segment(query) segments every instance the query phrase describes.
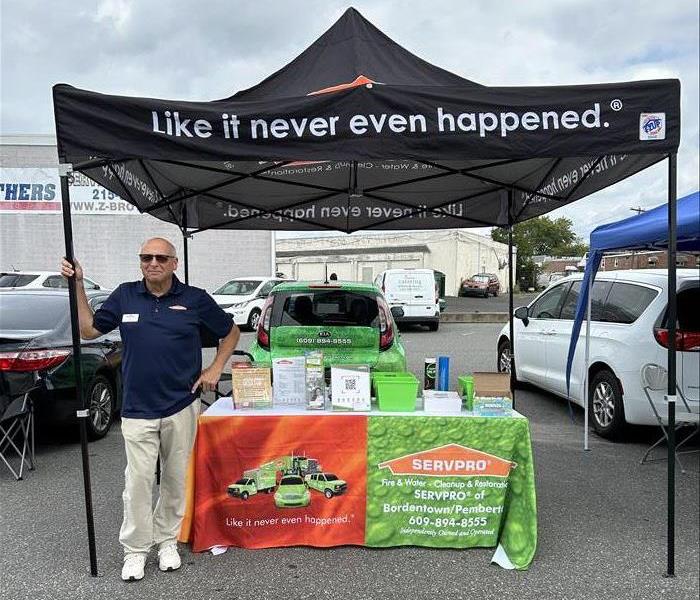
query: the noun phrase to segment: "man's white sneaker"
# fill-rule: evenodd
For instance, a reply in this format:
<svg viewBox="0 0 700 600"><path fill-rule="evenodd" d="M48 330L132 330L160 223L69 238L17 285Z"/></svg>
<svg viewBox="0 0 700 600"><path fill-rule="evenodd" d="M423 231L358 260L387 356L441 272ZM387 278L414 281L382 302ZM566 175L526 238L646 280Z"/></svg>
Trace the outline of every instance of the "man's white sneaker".
<svg viewBox="0 0 700 600"><path fill-rule="evenodd" d="M141 580L144 576L144 568L146 561L146 554L140 553L125 553L121 576L124 581L136 581Z"/></svg>
<svg viewBox="0 0 700 600"><path fill-rule="evenodd" d="M171 544L160 548L158 552L159 564L159 569L162 571L173 571L179 569L181 565L181 561L176 544Z"/></svg>

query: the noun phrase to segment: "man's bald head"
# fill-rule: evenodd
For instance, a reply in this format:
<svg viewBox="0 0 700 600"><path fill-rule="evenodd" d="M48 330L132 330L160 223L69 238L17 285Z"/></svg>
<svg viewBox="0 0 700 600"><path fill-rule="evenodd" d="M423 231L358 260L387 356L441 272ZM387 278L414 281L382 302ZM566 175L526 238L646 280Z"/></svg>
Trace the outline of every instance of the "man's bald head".
<svg viewBox="0 0 700 600"><path fill-rule="evenodd" d="M177 269L178 263L175 246L168 239L157 237L146 240L142 246L140 252L141 263L140 264L141 270L147 283L160 287L171 284L174 271Z"/></svg>
<svg viewBox="0 0 700 600"><path fill-rule="evenodd" d="M177 251L175 246L167 239L160 237L154 237L145 241L141 247L140 254L165 254L173 257L177 257Z"/></svg>

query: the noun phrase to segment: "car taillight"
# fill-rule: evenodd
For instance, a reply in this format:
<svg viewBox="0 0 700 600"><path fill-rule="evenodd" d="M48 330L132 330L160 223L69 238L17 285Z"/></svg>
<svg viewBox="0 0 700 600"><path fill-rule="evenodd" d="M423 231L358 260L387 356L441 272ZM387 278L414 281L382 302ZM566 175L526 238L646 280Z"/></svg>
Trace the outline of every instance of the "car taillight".
<svg viewBox="0 0 700 600"><path fill-rule="evenodd" d="M33 371L46 370L57 366L64 362L71 354L71 350L29 350L18 352L0 352L0 371L27 372Z"/></svg>
<svg viewBox="0 0 700 600"><path fill-rule="evenodd" d="M437 284L435 286L435 303L438 304L439 304L439 290Z"/></svg>
<svg viewBox="0 0 700 600"><path fill-rule="evenodd" d="M260 347L264 349L269 349L270 345L270 325L272 309L273 296L271 294L266 300L262 308L257 330L257 340Z"/></svg>
<svg viewBox="0 0 700 600"><path fill-rule="evenodd" d="M391 347L394 338L393 321L391 317L391 314L386 304L382 299L378 299L380 331L380 351L386 350Z"/></svg>
<svg viewBox="0 0 700 600"><path fill-rule="evenodd" d="M700 332L676 330L676 351L695 352L700 352ZM659 328L654 330L654 334L655 338L659 344L668 349L669 341L669 333L668 329L661 329Z"/></svg>

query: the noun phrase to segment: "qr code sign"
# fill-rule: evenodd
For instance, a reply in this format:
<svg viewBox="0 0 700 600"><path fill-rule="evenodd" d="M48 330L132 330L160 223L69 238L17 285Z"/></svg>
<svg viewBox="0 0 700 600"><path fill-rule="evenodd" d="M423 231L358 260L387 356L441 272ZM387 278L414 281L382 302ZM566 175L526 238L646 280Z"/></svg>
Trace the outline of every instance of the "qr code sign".
<svg viewBox="0 0 700 600"><path fill-rule="evenodd" d="M357 380L354 378L347 378L344 380L345 386L345 391L355 391L357 388Z"/></svg>

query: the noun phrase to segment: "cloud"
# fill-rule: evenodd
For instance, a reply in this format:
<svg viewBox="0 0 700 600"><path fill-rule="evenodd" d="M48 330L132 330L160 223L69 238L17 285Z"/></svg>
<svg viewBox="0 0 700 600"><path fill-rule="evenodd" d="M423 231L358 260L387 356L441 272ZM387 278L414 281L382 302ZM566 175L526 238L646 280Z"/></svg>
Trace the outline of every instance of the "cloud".
<svg viewBox="0 0 700 600"><path fill-rule="evenodd" d="M259 3L218 0L173 0L168 3L130 0L73 0L69 6L36 0L2 2L0 130L4 133L53 133L51 86L59 81L106 93L192 100L216 100L253 85L286 64L324 32L348 6L337 0L305 0L304 4L283 1ZM394 40L422 58L481 84L503 86L584 84L677 76L682 82L682 140L679 156L679 195L698 189L699 156L698 3L685 0L651 1L618 0L615 4L589 0L485 2L435 1L407 5L397 0L359 1L354 6ZM599 222L629 216L629 206L661 204L666 199L665 167L660 165L564 209L582 235Z"/></svg>

